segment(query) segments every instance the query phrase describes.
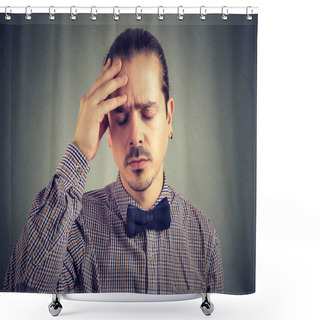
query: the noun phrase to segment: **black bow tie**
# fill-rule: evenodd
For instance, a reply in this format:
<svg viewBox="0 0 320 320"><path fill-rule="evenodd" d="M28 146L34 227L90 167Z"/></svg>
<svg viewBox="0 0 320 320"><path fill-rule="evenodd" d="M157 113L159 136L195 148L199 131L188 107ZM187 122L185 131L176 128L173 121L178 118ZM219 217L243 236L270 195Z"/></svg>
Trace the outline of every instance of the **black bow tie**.
<svg viewBox="0 0 320 320"><path fill-rule="evenodd" d="M126 232L128 237L131 238L135 236L139 233L147 229L153 229L159 231L169 229L171 220L170 215L170 208L167 197L165 198L156 205L154 209L147 211L142 210L132 205L129 205L127 211L127 219Z"/></svg>

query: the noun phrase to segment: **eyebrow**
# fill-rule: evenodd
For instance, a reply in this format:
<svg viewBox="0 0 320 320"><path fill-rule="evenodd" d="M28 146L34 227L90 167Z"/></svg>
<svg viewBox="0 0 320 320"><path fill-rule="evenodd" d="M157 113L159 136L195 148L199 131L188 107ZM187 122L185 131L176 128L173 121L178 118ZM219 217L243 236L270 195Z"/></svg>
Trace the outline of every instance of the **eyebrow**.
<svg viewBox="0 0 320 320"><path fill-rule="evenodd" d="M157 102L148 102L145 104L141 104L134 107L144 109L155 108L159 108L159 106Z"/></svg>
<svg viewBox="0 0 320 320"><path fill-rule="evenodd" d="M134 108L141 109L160 108L157 102L153 102L149 101L150 102L140 104L136 104L135 103ZM114 111L118 113L129 112L130 107L122 105L122 106L117 107Z"/></svg>

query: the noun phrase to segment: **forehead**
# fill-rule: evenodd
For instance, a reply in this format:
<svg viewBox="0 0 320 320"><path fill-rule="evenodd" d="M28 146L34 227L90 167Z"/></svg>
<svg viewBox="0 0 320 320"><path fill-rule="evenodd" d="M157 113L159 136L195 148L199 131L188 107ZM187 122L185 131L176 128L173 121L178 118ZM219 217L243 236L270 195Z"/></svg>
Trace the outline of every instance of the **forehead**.
<svg viewBox="0 0 320 320"><path fill-rule="evenodd" d="M155 54L151 53L142 53L134 56L129 60L123 60L122 67L119 76L128 75L128 80L127 85L117 90L116 94L127 94L129 103L133 98L137 104L138 103L154 100L160 95L164 95L162 93L161 83L162 71L160 62L158 58Z"/></svg>

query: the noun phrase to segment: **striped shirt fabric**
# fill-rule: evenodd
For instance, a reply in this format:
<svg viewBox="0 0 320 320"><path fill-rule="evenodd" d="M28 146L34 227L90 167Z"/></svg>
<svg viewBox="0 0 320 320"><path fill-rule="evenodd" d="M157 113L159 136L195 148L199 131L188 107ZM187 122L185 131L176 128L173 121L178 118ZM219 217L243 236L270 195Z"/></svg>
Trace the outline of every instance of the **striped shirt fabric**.
<svg viewBox="0 0 320 320"><path fill-rule="evenodd" d="M127 207L131 204L141 208L123 188L119 174L115 182L102 189L83 193L87 175L90 169L90 165L83 153L72 142L68 147L55 173L48 186L38 194L32 206L27 223L15 246L9 263L4 286L4 291L26 291L48 293L89 292L121 292L159 294L176 294L210 292L223 293L223 271L219 238L208 217L167 184L165 173L162 192L154 205L158 204L166 196L170 205L171 224L169 229L161 231L147 230L129 239L125 231Z"/></svg>

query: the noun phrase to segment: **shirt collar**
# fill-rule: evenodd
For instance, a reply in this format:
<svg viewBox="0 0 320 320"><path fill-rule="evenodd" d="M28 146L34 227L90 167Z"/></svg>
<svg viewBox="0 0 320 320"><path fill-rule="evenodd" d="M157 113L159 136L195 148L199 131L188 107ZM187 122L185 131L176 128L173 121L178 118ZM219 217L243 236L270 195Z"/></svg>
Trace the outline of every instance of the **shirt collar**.
<svg viewBox="0 0 320 320"><path fill-rule="evenodd" d="M125 221L126 223L127 217L127 209L129 204L133 205L141 209L142 209L140 205L133 199L125 189L122 184L119 172L118 175L114 185L114 195L117 205L124 222ZM167 183L167 179L165 173L163 173L163 177L164 177L162 190L158 198L154 204L151 209L153 209L160 201L166 197L168 198L168 201L171 206L172 201L172 197L170 192L170 188Z"/></svg>

